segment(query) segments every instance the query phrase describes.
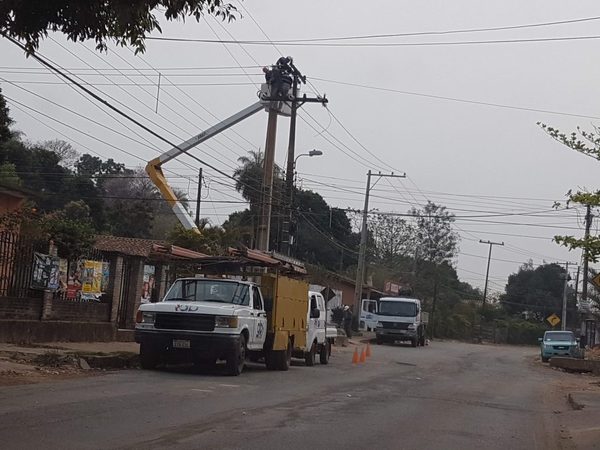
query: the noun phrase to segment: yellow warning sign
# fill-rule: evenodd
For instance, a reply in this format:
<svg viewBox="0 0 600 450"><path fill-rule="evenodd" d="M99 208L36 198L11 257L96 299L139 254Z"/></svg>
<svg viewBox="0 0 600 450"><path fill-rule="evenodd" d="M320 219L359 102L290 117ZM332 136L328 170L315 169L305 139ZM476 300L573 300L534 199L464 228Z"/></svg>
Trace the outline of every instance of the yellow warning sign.
<svg viewBox="0 0 600 450"><path fill-rule="evenodd" d="M557 315L553 313L553 314L547 317L546 319L553 327L557 325L561 322L561 320Z"/></svg>
<svg viewBox="0 0 600 450"><path fill-rule="evenodd" d="M591 279L591 283L597 288L600 289L600 273L599 273Z"/></svg>

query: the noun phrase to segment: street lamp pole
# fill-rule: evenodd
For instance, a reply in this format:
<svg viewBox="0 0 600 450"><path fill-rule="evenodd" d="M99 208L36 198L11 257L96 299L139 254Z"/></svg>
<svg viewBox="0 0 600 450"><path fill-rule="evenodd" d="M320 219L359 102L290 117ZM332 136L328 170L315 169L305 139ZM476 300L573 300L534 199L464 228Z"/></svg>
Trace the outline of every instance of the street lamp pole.
<svg viewBox="0 0 600 450"><path fill-rule="evenodd" d="M299 154L292 160L288 160L286 175L286 190L284 221L282 229L282 236L280 250L284 255L290 255L293 242L293 239L291 231L292 211L293 191L294 176L296 169L297 160L302 156L306 156L310 157L323 155L323 151L314 149L307 153Z"/></svg>

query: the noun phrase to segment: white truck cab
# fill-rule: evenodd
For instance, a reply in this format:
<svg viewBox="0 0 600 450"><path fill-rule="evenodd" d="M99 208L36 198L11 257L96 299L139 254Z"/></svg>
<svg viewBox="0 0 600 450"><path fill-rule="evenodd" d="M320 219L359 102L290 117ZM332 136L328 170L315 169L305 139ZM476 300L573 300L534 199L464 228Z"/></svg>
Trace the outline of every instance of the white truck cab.
<svg viewBox="0 0 600 450"><path fill-rule="evenodd" d="M140 343L140 359L143 368L153 368L160 362L162 357L176 350L187 350L194 362L214 362L218 359L226 360L228 372L235 375L239 374L243 369L248 352L263 350L267 333L267 316L261 290L252 282L218 278L183 278L175 281L161 302L141 305L137 313L135 335L136 342Z"/></svg>
<svg viewBox="0 0 600 450"><path fill-rule="evenodd" d="M415 298L395 297L383 297L379 299L378 321L376 328L376 340L379 345L385 342L406 341L410 341L413 347L421 346L425 345L425 340L426 328L428 320L428 313L422 311L421 304L421 300Z"/></svg>
<svg viewBox="0 0 600 450"><path fill-rule="evenodd" d="M331 353L331 348L337 335L337 329L327 325L327 309L326 302L322 294L317 291L308 291L309 308L307 318L307 331L306 348L301 352L296 352L295 356L304 358L307 366L313 366L316 361L316 355L319 355L320 364L327 364Z"/></svg>
<svg viewBox="0 0 600 450"><path fill-rule="evenodd" d="M374 331L376 328L378 320L377 314L378 308L378 304L377 300L369 299L362 299L359 323L359 329L365 331Z"/></svg>

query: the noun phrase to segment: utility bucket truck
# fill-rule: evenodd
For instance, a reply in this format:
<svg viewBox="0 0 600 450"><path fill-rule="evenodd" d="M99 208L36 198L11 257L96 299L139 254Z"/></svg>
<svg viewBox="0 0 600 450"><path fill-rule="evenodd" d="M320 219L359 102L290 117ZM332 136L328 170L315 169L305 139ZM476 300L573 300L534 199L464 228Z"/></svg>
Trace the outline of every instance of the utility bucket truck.
<svg viewBox="0 0 600 450"><path fill-rule="evenodd" d="M379 345L385 342L405 341L409 341L413 347L424 346L426 339L426 329L428 321L428 313L422 311L421 301L415 298L395 297L383 297L379 299L378 308L378 321L376 325L376 340Z"/></svg>
<svg viewBox="0 0 600 450"><path fill-rule="evenodd" d="M200 365L213 365L219 360L224 360L228 374L240 375L247 361L263 361L269 370L288 370L293 354L304 356L318 350L323 364L328 360L335 330L326 331L325 312L321 322L309 326L310 319L321 315L320 310L309 310L309 284L301 278L306 273L300 264L286 262L264 252L245 250L241 258L207 257L203 276L176 280L161 302L141 305L136 318L135 340L140 344L140 360L143 368L152 369L162 363L185 361Z"/></svg>

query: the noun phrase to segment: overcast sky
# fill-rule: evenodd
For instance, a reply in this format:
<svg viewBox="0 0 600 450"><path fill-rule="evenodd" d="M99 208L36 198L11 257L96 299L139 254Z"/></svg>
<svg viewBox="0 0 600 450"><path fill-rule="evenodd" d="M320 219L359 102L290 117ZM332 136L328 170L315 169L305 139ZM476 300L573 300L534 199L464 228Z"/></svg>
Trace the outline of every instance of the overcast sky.
<svg viewBox="0 0 600 450"><path fill-rule="evenodd" d="M583 210L552 211L552 204L572 188L596 189L600 163L553 142L536 124L539 120L569 132L579 125L587 129L599 122L600 66L596 57L600 39L486 44L339 47L276 45L226 45L214 43L147 41L147 52L140 58L125 48L111 47L107 55L93 51L93 44L68 43L61 35L53 35L41 45L40 53L75 73L122 107L171 140L180 142L256 101L261 66L274 63L281 53L290 56L312 83L305 90L326 93L330 111L354 138L320 105L304 105L298 127L297 152L322 149L324 156L298 160L299 177L303 187L321 193L332 206L362 208L367 169L406 172L407 180L382 180L372 192L371 208L400 213L429 200L445 205L457 216L456 230L461 236L460 253L456 261L460 279L483 287L488 246L478 243L479 239L505 242L505 247L495 247L490 274L490 290L503 291L507 276L530 258L535 263L580 260L580 253L570 253L553 243L551 237L561 233L582 234ZM476 29L600 17L600 4L592 1L428 1L343 1L265 2L245 0L241 19L226 25L212 19L164 24L162 36L209 39L267 40L259 25L271 40ZM0 41L0 77L18 84L0 83L6 96L64 123L57 123L8 100L16 126L31 141L59 138L70 141L81 152L92 152L136 167L168 148L165 144L110 113L43 69L6 40ZM600 19L577 23L497 31L397 37L343 43L430 43L548 38L599 35ZM267 114L259 113L220 137L194 150L195 155L229 173L244 152L264 147ZM217 225L242 204L223 202L240 200L230 181L205 166L208 187L202 213ZM172 184L195 197L198 161L186 157L168 164ZM279 120L276 161L283 166L287 145L287 119ZM561 114L482 105L477 102L556 112ZM158 115L155 110L159 70L162 74ZM21 89L25 89L75 111L67 111ZM74 113L96 120L97 125Z"/></svg>

